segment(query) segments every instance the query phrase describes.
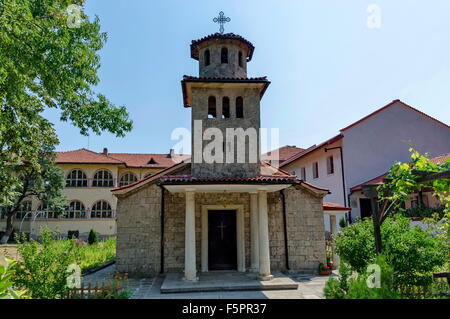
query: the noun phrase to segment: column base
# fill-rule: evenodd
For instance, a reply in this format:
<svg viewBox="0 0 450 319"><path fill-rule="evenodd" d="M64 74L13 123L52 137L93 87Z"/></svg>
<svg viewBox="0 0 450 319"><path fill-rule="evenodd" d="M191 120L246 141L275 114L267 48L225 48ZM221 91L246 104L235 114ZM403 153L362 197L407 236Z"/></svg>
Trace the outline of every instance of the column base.
<svg viewBox="0 0 450 319"><path fill-rule="evenodd" d="M273 279L275 277L272 275L259 275L258 278L258 280L263 281L269 281Z"/></svg>
<svg viewBox="0 0 450 319"><path fill-rule="evenodd" d="M183 276L183 281L192 282L197 282L199 279L199 277L194 277L196 278L191 279L184 277Z"/></svg>

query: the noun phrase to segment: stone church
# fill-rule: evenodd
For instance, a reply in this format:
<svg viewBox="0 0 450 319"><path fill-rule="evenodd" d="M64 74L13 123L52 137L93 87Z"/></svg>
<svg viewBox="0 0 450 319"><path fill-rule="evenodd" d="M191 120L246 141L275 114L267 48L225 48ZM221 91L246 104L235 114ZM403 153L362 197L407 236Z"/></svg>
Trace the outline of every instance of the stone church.
<svg viewBox="0 0 450 319"><path fill-rule="evenodd" d="M272 280L272 270L299 272L316 272L319 263L326 261L323 209L323 197L330 192L326 189L316 187L297 178L260 160L259 134L260 124L260 102L270 83L266 77L247 77L247 64L252 60L254 49L252 43L240 36L232 33L216 33L191 42L191 57L199 62L199 76L183 76L182 87L184 107L191 110L192 126L192 159L185 160L132 184L111 190L117 198L117 270L135 276L153 276L160 273L173 272L183 272L185 281L197 281L200 272L224 270L242 272L254 272L260 280ZM235 135L223 142L209 142L213 136L229 137L230 128ZM245 148L238 148L239 139ZM211 156L205 156L212 147Z"/></svg>

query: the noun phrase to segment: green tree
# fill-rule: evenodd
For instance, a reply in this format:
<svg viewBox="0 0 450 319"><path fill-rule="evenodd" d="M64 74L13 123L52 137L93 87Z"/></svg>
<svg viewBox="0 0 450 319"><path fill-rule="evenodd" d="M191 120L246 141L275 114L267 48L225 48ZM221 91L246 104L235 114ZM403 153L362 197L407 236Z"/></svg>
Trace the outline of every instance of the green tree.
<svg viewBox="0 0 450 319"><path fill-rule="evenodd" d="M59 143L54 128L42 115L47 108L59 111L61 121L68 121L80 129L81 134L88 135L91 131L98 135L105 130L121 137L133 127L124 106L117 107L102 94L94 92L93 88L100 82L97 73L100 66L98 51L102 48L107 38L106 33L100 31L99 20L97 16L91 21L83 11L83 0L0 0L0 165L0 205L16 206L24 181L20 167L26 165L28 170L40 173L44 171L40 157L43 143L50 149Z"/></svg>

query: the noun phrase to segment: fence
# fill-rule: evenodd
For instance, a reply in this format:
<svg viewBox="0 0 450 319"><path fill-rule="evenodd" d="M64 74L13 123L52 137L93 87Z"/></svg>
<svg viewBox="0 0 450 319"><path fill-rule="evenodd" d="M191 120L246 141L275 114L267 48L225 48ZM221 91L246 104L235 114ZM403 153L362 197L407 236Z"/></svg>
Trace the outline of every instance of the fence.
<svg viewBox="0 0 450 319"><path fill-rule="evenodd" d="M67 299L97 299L114 298L112 299L118 298L121 290L121 282L117 281L113 282L109 279L106 284L103 281L100 286L98 282L93 285L90 281L86 286L83 282L80 288L73 288L69 289L67 295Z"/></svg>

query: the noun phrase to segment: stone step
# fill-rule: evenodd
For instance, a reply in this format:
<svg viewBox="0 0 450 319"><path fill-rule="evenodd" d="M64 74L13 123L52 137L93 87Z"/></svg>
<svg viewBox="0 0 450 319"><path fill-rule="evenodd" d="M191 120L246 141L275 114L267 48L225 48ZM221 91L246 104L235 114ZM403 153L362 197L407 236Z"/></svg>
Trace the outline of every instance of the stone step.
<svg viewBox="0 0 450 319"><path fill-rule="evenodd" d="M262 281L258 280L256 274L251 273L231 272L226 272L219 271L217 272L199 273L197 282L190 282L183 280L183 273L169 273L167 274L161 287L161 293L174 293L197 292L235 291L264 290L294 290L298 289L298 283L281 273L275 272L273 274L274 278L269 281Z"/></svg>

